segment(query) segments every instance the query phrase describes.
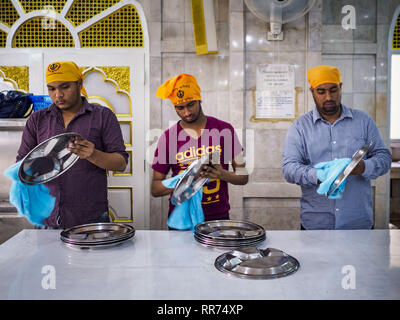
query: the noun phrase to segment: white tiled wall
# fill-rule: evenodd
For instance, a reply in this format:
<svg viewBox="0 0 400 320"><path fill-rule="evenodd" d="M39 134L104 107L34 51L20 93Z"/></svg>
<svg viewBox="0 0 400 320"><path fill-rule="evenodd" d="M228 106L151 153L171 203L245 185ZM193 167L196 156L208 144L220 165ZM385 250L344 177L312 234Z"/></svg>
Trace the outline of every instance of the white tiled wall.
<svg viewBox="0 0 400 320"><path fill-rule="evenodd" d="M324 63L336 65L342 71L343 87L342 103L350 107L359 108L369 113L376 121L383 135L387 140L387 41L389 24L399 0L318 0L308 15L283 25L284 41L267 41L267 24L254 16L247 8L243 0L214 0L214 6L218 44L218 54L197 56L195 52L190 0L141 0L146 14L150 37L150 128L166 129L171 122L179 119L168 101L162 101L154 96L160 83L171 77L183 72L195 75L202 90L203 107L206 114L231 122L237 130L252 130L255 149L254 166L249 184L244 187L230 186L232 212L232 218L246 218L262 224L268 229L295 229L299 227L299 191L297 186L286 184L281 172L281 153L285 135L292 122L250 122L253 111L256 68L258 64L275 63L288 63L296 65L295 83L302 91L299 95L298 111L300 115L314 108L313 100L309 92L306 74L308 68ZM168 207L167 198L151 198L151 229L165 229ZM383 177L376 184L376 195L380 200L375 202L377 227L384 226L387 202L383 201L389 195ZM346 31L341 26L341 8L346 4L354 5L357 13L357 29ZM279 197L279 189L286 197Z"/></svg>

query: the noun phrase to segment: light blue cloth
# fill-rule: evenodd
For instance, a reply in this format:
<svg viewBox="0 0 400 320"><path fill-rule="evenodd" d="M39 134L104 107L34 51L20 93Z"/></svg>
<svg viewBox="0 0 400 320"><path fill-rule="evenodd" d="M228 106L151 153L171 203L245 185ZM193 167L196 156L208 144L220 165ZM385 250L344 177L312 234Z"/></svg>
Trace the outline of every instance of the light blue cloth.
<svg viewBox="0 0 400 320"><path fill-rule="evenodd" d="M329 190L331 186L347 165L351 162L351 158L341 158L343 159L338 159L326 162L322 162L315 165L314 168L317 168L317 176L321 183L317 191L318 194L327 196ZM327 197L330 199L342 199L342 194L344 190L347 179L340 184L340 185L332 194Z"/></svg>
<svg viewBox="0 0 400 320"><path fill-rule="evenodd" d="M282 172L288 182L300 185L302 193L300 202L301 208L301 224L307 229L370 229L374 222L373 213L371 180L387 173L391 166L391 157L390 150L386 147L374 122L368 114L360 110L348 108L342 104L342 112L339 118L332 124L322 118L316 108L296 119L288 132L283 150ZM318 163L331 161L335 159L349 158L364 145L372 141L374 142L363 158L365 165L365 171L360 175L349 176L346 180L346 189L341 199L329 199L325 196L317 193L318 185L317 168L313 168Z"/></svg>
<svg viewBox="0 0 400 320"><path fill-rule="evenodd" d="M168 219L167 223L170 228L181 230L193 230L196 225L204 221L204 215L201 203L203 193L201 187L192 197L181 204L176 206L170 215ZM186 170L181 173L173 177L166 179L162 181L163 185L168 188L174 188L180 179L186 172Z"/></svg>
<svg viewBox="0 0 400 320"><path fill-rule="evenodd" d="M51 196L48 188L42 184L34 185L29 185L22 183L18 177L18 172L21 162L20 160L4 171L4 175L12 180L13 180L10 190L10 201L17 209L18 213L26 218L31 224L44 227L43 220L50 216L55 204L55 197Z"/></svg>

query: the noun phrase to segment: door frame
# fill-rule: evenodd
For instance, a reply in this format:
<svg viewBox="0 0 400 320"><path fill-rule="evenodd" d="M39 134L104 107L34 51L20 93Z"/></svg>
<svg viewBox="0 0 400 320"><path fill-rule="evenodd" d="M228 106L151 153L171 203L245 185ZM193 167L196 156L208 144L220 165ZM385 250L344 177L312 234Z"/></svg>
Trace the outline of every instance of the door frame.
<svg viewBox="0 0 400 320"><path fill-rule="evenodd" d="M87 21L78 28L73 28L64 17L66 13L72 4L74 0L68 0L65 5L63 10L59 15L53 12L37 11L26 14L19 5L15 6L20 17L10 28L0 23L0 29L8 33L5 48L0 48L0 55L13 55L26 54L33 63L28 63L33 66L29 73L29 85L31 90L42 87L44 82L40 83L35 82L35 74L40 71L35 69L40 65L33 62L40 60L40 54L62 49L74 50L78 53L88 50L92 52L102 52L106 50L116 54L119 52L126 52L130 50L142 50L144 53L144 101L143 109L144 117L144 127L145 139L150 126L150 84L149 80L150 68L150 53L149 32L146 18L142 4L135 0L122 0L117 4L92 18ZM142 25L144 48L80 48L80 44L78 40L75 48L11 48L12 40L19 26L26 21L35 16L47 16L55 19L63 23L70 31L73 35L89 25L94 23L121 7L129 4L134 5L140 18ZM134 226L138 229L150 229L150 174L151 164L146 161L147 140L145 140L143 153L144 155L144 175L143 184L144 192L143 205L144 211L143 216L143 220L140 225ZM79 39L79 37L74 36L75 41ZM42 69L40 73L45 72ZM13 4L18 3L13 1ZM0 64L2 63L0 58Z"/></svg>

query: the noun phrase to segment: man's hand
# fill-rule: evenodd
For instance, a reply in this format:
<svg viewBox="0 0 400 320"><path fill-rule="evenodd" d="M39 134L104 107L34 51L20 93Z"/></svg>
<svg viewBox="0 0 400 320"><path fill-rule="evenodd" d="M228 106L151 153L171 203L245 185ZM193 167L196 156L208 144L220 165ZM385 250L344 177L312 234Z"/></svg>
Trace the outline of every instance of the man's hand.
<svg viewBox="0 0 400 320"><path fill-rule="evenodd" d="M166 177L166 175L161 173L154 170L153 169L153 174L151 186L151 192L152 196L157 197L168 195L174 191L174 189L166 188L162 183L162 182Z"/></svg>
<svg viewBox="0 0 400 320"><path fill-rule="evenodd" d="M67 149L72 153L73 153L79 156L79 158L83 159L87 159L91 157L95 151L95 147L93 143L87 140L81 139L76 139L71 143L69 144Z"/></svg>
<svg viewBox="0 0 400 320"><path fill-rule="evenodd" d="M351 175L361 175L365 170L365 164L363 160L362 159L352 171L350 174Z"/></svg>
<svg viewBox="0 0 400 320"><path fill-rule="evenodd" d="M68 145L67 149L72 153L78 155L80 159L85 159L97 166L101 168L106 170L123 172L125 169L127 164L123 156L117 152L111 153L103 152L97 149L95 149L95 145L91 142L87 140L81 139L76 139Z"/></svg>
<svg viewBox="0 0 400 320"><path fill-rule="evenodd" d="M204 165L203 165L200 175L205 178L214 179L226 180L226 173L227 171L222 168L222 165L218 164L214 164L206 165L208 164Z"/></svg>
<svg viewBox="0 0 400 320"><path fill-rule="evenodd" d="M213 179L219 179L235 185L245 185L248 181L248 173L245 167L244 160L238 163L235 159L232 161L232 165L234 172L227 170L223 169L222 164L216 164L212 163L204 165L203 166L201 173L200 173L202 177Z"/></svg>

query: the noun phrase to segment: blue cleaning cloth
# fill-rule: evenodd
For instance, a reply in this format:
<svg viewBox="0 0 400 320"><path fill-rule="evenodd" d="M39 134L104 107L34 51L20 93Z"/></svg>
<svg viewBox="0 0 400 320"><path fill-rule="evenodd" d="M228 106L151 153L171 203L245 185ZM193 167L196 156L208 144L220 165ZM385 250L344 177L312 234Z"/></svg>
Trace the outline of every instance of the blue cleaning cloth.
<svg viewBox="0 0 400 320"><path fill-rule="evenodd" d="M34 185L29 185L22 183L18 177L18 172L21 162L20 160L4 171L4 175L12 180L13 180L10 190L10 201L17 209L18 213L26 218L31 224L44 227L43 220L50 216L55 204L55 197L51 196L48 188L42 184Z"/></svg>
<svg viewBox="0 0 400 320"><path fill-rule="evenodd" d="M201 187L192 197L181 204L176 206L173 211L170 215L168 219L167 223L170 228L181 230L192 230L193 232L195 226L199 223L204 222L204 215L201 203L203 192ZM173 177L166 179L162 181L163 185L168 188L175 188L175 187L179 180L186 172L186 170L181 173Z"/></svg>
<svg viewBox="0 0 400 320"><path fill-rule="evenodd" d="M317 176L321 183L317 189L317 193L323 195L327 195L328 192L331 186L336 179L341 173L347 165L351 162L351 158L342 158L331 161L327 162L322 162L315 165L314 168L317 168ZM327 197L330 199L338 199L342 198L342 194L344 191L346 180L344 180L340 186L330 195Z"/></svg>

